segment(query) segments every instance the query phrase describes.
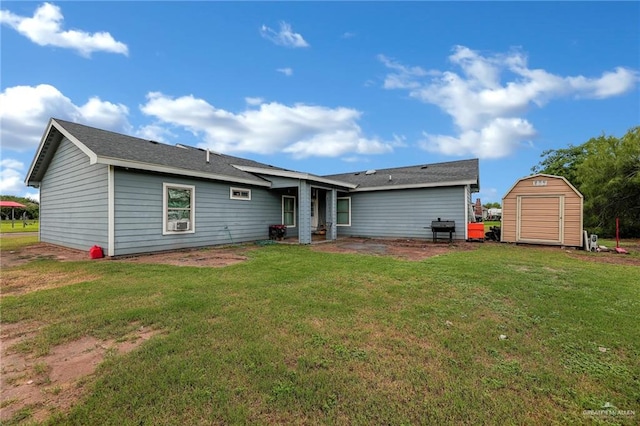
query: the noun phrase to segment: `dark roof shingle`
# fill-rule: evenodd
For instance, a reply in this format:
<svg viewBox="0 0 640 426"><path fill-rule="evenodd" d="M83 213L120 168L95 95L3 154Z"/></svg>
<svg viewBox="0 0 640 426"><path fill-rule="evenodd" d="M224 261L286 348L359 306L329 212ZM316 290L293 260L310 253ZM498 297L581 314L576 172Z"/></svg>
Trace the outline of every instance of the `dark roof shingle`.
<svg viewBox="0 0 640 426"><path fill-rule="evenodd" d="M434 185L458 182L473 182L472 189L478 189L479 183L479 170L478 159L470 159L456 161L403 167L382 169L339 174L329 175L325 177L358 185L358 189L371 188L379 188L405 186Z"/></svg>

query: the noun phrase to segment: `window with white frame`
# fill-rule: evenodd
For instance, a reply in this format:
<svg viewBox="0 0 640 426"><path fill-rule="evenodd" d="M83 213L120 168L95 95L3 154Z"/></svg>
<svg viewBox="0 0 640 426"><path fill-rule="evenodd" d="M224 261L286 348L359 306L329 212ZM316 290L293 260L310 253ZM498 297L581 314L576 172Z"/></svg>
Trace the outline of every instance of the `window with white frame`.
<svg viewBox="0 0 640 426"><path fill-rule="evenodd" d="M337 200L337 226L351 226L351 197L338 197Z"/></svg>
<svg viewBox="0 0 640 426"><path fill-rule="evenodd" d="M164 211L163 224L163 234L195 233L195 186L167 183L163 183L163 207Z"/></svg>
<svg viewBox="0 0 640 426"><path fill-rule="evenodd" d="M283 195L282 198L282 223L288 227L296 227L296 197Z"/></svg>
<svg viewBox="0 0 640 426"><path fill-rule="evenodd" d="M250 189L231 187L230 190L230 199L245 200L251 200L251 191Z"/></svg>

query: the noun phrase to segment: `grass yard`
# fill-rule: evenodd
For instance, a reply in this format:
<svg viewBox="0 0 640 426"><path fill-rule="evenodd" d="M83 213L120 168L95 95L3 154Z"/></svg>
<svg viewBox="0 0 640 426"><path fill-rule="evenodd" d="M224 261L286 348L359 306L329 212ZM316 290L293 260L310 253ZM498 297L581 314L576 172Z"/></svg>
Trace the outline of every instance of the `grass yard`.
<svg viewBox="0 0 640 426"><path fill-rule="evenodd" d="M22 220L16 219L12 224L12 220L4 220L0 221L0 233L26 232L37 232L39 229L39 220L27 220L25 225Z"/></svg>
<svg viewBox="0 0 640 426"><path fill-rule="evenodd" d="M85 396L67 412L52 411L48 424L441 424L574 424L590 422L632 424L640 423L640 268L575 259L560 249L512 246L486 243L471 251L461 251L412 263L383 256L322 253L300 246L269 245L248 252L249 261L221 269L123 263L116 261L59 262L44 259L11 269L28 274L84 274L94 279L69 286L2 298L2 326L18 323L43 325L18 348L34 356L46 354L59 344L88 336L118 339L140 325L164 331L128 354L108 356L94 375L85 380ZM6 424L29 422L36 407L27 407ZM583 410L606 410L591 417Z"/></svg>
<svg viewBox="0 0 640 426"><path fill-rule="evenodd" d="M491 227L496 226L500 227L501 225L501 221L484 221L485 228L485 232L489 232Z"/></svg>

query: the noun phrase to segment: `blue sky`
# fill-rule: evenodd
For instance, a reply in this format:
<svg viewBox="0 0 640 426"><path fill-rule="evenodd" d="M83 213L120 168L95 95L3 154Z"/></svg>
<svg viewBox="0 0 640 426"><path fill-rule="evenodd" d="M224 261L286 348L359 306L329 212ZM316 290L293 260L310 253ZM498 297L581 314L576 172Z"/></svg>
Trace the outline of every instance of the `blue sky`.
<svg viewBox="0 0 640 426"><path fill-rule="evenodd" d="M481 197L484 202L499 201L515 180L528 175L543 151L579 144L602 134L621 136L640 122L640 2L322 2L60 2L1 2L0 134L1 140L0 193L36 197L37 191L22 184L50 116L173 144L182 142L283 167L322 175L480 157Z"/></svg>

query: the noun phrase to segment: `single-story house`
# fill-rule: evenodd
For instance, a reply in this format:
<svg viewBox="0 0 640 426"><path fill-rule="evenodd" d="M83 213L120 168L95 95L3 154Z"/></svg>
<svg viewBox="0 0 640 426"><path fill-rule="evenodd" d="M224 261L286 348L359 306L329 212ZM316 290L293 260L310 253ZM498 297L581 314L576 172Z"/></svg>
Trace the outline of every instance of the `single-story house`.
<svg viewBox="0 0 640 426"><path fill-rule="evenodd" d="M466 240L466 224L472 218L471 193L479 191L479 171L477 159L323 176L276 167L254 161L179 144L175 146L116 133L58 119L50 119L25 180L26 185L40 188L40 241L85 250L95 245L102 247L106 255L115 256L268 239L270 225L283 224L287 226L287 236L297 238L300 244L311 244L314 231L322 229L327 240L334 240L341 236L431 238L430 222L439 218L456 221L456 239Z"/></svg>

